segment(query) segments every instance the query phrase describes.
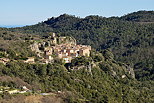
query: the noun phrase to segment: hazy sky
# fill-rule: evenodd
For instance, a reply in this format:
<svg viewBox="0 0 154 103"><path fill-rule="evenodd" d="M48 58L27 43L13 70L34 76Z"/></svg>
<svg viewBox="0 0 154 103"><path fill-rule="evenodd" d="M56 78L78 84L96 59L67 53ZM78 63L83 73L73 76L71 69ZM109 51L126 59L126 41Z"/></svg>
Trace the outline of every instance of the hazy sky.
<svg viewBox="0 0 154 103"><path fill-rule="evenodd" d="M35 24L42 21L46 20L47 18L56 17L60 15L65 13L77 16L84 17L90 15L98 15L107 17L114 16L121 16L128 13L134 12L140 10L154 10L154 0L0 0L0 25L26 25Z"/></svg>

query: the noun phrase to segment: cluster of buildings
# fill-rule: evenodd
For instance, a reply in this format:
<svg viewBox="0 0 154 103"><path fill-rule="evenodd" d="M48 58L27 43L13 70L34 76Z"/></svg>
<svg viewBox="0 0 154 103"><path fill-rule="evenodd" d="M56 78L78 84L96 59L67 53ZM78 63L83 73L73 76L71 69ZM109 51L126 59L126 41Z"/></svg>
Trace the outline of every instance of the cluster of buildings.
<svg viewBox="0 0 154 103"><path fill-rule="evenodd" d="M43 58L39 60L41 64L42 63L48 63L52 62L55 57L58 57L59 59L63 59L65 63L71 63L71 60L77 57L82 56L88 56L90 55L91 47L92 46L86 45L77 45L76 43L76 39L72 37L66 36L59 36L59 37L54 34L56 33L53 33L53 34L49 36L46 40L39 43L36 43L36 42L33 44L31 46L32 51L35 51L37 53L38 57ZM24 62L29 63L33 63L34 61L34 59L33 58L29 58Z"/></svg>
<svg viewBox="0 0 154 103"><path fill-rule="evenodd" d="M46 61L50 60L49 61L53 59L52 55L53 56L54 55L59 58L64 60L65 63L70 63L73 58L81 56L89 56L90 54L91 46L85 45L77 45L76 42L75 38L71 37L56 37L55 33L54 32L50 38L50 43L54 45L55 46L49 46L44 49L44 60L48 60Z"/></svg>
<svg viewBox="0 0 154 103"><path fill-rule="evenodd" d="M59 45L58 45L50 47L45 48L44 55L45 53L44 58L47 59L51 60L52 59L52 55L56 55L58 58L63 59L65 63L70 63L73 58L81 56L89 56L90 54L91 46L86 45L82 45L68 44L61 44Z"/></svg>

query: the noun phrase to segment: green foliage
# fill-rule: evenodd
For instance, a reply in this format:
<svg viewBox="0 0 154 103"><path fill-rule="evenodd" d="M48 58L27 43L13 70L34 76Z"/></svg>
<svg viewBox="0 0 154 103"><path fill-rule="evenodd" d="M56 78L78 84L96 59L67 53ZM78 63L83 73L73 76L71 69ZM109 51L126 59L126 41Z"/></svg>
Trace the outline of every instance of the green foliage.
<svg viewBox="0 0 154 103"><path fill-rule="evenodd" d="M28 26L21 28L16 28L10 29L8 30L14 31L18 31L26 33L45 35L49 32L55 32L61 35L62 36L71 36L75 38L79 44L87 44L100 51L107 49L110 49L111 51L114 55L115 60L127 63L131 65L133 67L137 64L141 62L146 62L144 61L152 60L154 56L154 30L153 15L153 11L137 11L139 12L132 13L119 18L120 17L112 17L108 18L97 16L88 16L84 18L80 18L73 16L65 14L60 16L56 18L51 18L46 21L32 26ZM141 71L145 68L140 68L140 72ZM131 22L133 21L139 21L137 22ZM142 75L138 77L142 78ZM143 22L147 22L148 23L143 23ZM151 73L148 74L151 75Z"/></svg>
<svg viewBox="0 0 154 103"><path fill-rule="evenodd" d="M0 57L6 57L6 53L2 51L0 51Z"/></svg>
<svg viewBox="0 0 154 103"><path fill-rule="evenodd" d="M60 65L64 64L64 63L63 59L60 59L56 57L54 59L54 63L58 64L62 64Z"/></svg>
<svg viewBox="0 0 154 103"><path fill-rule="evenodd" d="M90 64L91 60L92 62L91 58L90 58L83 56L82 57L78 57L72 60L71 64L73 65L71 66L78 66L85 65L85 66Z"/></svg>
<svg viewBox="0 0 154 103"><path fill-rule="evenodd" d="M32 51L29 51L28 46L32 43L25 40L35 40L40 35L44 39L46 35L50 32L55 32L62 36L71 36L77 39L77 43L91 45L95 49L102 52L100 53L96 52L92 53L90 58L86 57L82 57L76 58L72 61L72 66L88 65L93 62L96 66L92 67L90 76L86 69L74 70L76 71L71 70L68 72L61 60L55 60L55 64L27 64L20 62L12 62L5 64L7 65L0 64L0 75L2 76L19 77L32 86L35 91L40 89L44 92L50 92L61 91L68 92L65 98L66 102L92 102L96 103L100 102L121 103L153 103L154 90L153 86L154 84L153 79L154 63L153 59L154 55L154 30L153 15L153 11L139 11L141 12L134 13L121 17L112 17L108 18L97 16L89 16L84 18L80 18L72 16L65 14L60 16L56 18L51 18L44 22L40 23L36 25L28 26L21 28L16 28L8 29L0 28L0 49L1 53L0 56L4 56L6 50L10 59L19 59L34 55ZM123 63L116 62L119 61L127 63L136 69L135 70L136 78L141 81L133 80L125 70L127 69ZM13 87L17 84L7 82L7 83L1 81L0 85L9 85ZM121 78L122 74L127 76L125 78Z"/></svg>
<svg viewBox="0 0 154 103"><path fill-rule="evenodd" d="M114 56L111 51L107 50L105 50L104 49L103 54L106 60L107 59L113 60L114 58Z"/></svg>
<svg viewBox="0 0 154 103"><path fill-rule="evenodd" d="M129 21L142 22L154 22L154 11L139 11L137 12L131 13L125 16L122 16L121 19Z"/></svg>
<svg viewBox="0 0 154 103"><path fill-rule="evenodd" d="M30 34L24 34L16 32L11 32L6 29L2 29L2 31L0 28L0 57L6 57L12 59L23 59L28 57L35 56L34 52L31 51L29 47L29 46L31 43L32 38L34 39L38 39L38 36L34 36ZM10 38L11 39L6 39L6 38ZM25 38L29 38L30 39L25 39Z"/></svg>
<svg viewBox="0 0 154 103"><path fill-rule="evenodd" d="M93 60L95 62L100 62L105 60L104 56L100 53L95 51L92 51L90 55L90 56Z"/></svg>
<svg viewBox="0 0 154 103"><path fill-rule="evenodd" d="M145 81L146 80L154 80L154 60L149 60L147 61L140 62L136 64L135 65L134 67L136 72L136 77L137 79Z"/></svg>
<svg viewBox="0 0 154 103"><path fill-rule="evenodd" d="M152 102L152 92L153 90L151 86L153 82L149 84L147 82L147 85L142 83L135 80L130 79L126 78L122 79L121 76L124 72L124 68L117 63L109 60L105 60L107 61L100 62L98 67L92 68L91 73L92 73L90 76L86 69L74 70L72 70L68 72L64 65L60 63L48 64L30 64L19 62L13 62L7 63L7 65L0 64L0 72L1 76L11 76L12 78L16 77L20 78L26 82L36 91L41 89L42 92L54 92L61 91L65 93L66 93L63 98L65 99L65 102L92 102L96 103L101 102L105 103L109 102L113 102L117 103L122 102L141 102L139 101L148 102ZM92 59L90 59L86 57L75 58L73 65L86 65L87 63L91 63ZM1 85L6 86L16 87L16 85L20 85L20 82L9 82L9 81L5 83L4 82L0 82ZM114 70L117 73L116 78L110 72ZM148 89L143 89L146 87ZM143 98L141 99L138 98Z"/></svg>

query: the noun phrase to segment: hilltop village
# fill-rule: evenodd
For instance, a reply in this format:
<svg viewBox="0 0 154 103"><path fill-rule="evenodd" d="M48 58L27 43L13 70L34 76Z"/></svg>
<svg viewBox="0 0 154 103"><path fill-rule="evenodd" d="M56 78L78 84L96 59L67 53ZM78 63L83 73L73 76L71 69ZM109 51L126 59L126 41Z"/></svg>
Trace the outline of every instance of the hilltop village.
<svg viewBox="0 0 154 103"><path fill-rule="evenodd" d="M29 57L25 60L19 60L27 63L39 63L44 64L53 63L55 58L62 59L64 63L71 63L72 59L77 58L75 57L85 56L89 57L90 56L91 46L87 45L79 45L76 43L76 39L72 37L66 36L58 36L54 33L51 33L47 38L33 41L32 39L31 44L29 47L37 56ZM0 63L6 64L6 63L10 61L10 59L8 58L0 58Z"/></svg>
<svg viewBox="0 0 154 103"><path fill-rule="evenodd" d="M40 62L45 63L49 63L53 61L53 59L57 57L57 58L61 59L66 63L71 63L71 60L77 57L82 56L88 56L90 55L91 47L92 46L86 45L77 45L76 40L72 37L56 36L55 32L54 34L53 32L52 35L50 35L47 39L47 41L36 43L38 42L33 42L35 43L30 46L30 47L32 50L33 51L37 54L38 57L43 58L39 60ZM28 58L25 62L30 63L30 62L34 62L34 58L32 57Z"/></svg>

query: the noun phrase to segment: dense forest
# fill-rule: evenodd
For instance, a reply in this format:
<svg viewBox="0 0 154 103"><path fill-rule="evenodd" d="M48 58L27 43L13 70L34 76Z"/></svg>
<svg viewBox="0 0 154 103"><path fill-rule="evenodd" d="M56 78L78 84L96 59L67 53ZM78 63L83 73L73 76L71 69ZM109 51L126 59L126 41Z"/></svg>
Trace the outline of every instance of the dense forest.
<svg viewBox="0 0 154 103"><path fill-rule="evenodd" d="M126 20L129 21L142 22L140 23L145 22L143 23L147 22L150 23L154 22L154 12L152 11L139 11L137 12L136 12L128 14L125 16L120 17L120 19Z"/></svg>
<svg viewBox="0 0 154 103"><path fill-rule="evenodd" d="M0 102L4 102L8 101L10 102L17 103L22 99L23 103L26 103L25 98L27 96L36 96L41 92L50 92L54 93L54 96L47 96L39 97L40 103L45 103L54 102L52 98L59 100L60 97L60 102L75 103L145 103L153 103L154 101L153 97L154 97L154 55L154 11L140 11L119 17L111 17L107 18L101 16L93 15L82 18L66 14L61 15L58 17L52 17L45 21L39 23L35 25L18 28L0 28L0 58L8 58L11 60L5 64L0 63L0 86L15 88L19 88L24 85L33 91L33 94L17 95L10 95L6 93L0 95ZM33 41L39 41L48 37L51 32L55 32L59 36L70 36L75 38L78 44L92 45L92 49L90 57L80 57L73 59L71 63L65 64L61 59L55 58L53 63L45 64L41 64L37 63L31 64L25 63L21 61L30 56L36 57L35 53L29 49L29 45L33 43ZM80 68L79 70L75 70L71 68ZM134 71L135 73L135 79L134 76Z"/></svg>
<svg viewBox="0 0 154 103"><path fill-rule="evenodd" d="M59 34L59 35L63 35L72 36L76 38L78 43L82 44L86 44L90 45L97 50L101 52L102 50L106 49L110 49L113 53L115 56L115 60L123 62L128 64L132 66L135 70L136 74L136 78L139 80L153 80L154 78L153 72L154 70L153 62L154 60L154 25L153 21L154 15L154 11L139 11L120 17L112 17L108 18L99 16L88 16L84 18L81 18L70 15L65 14L61 15L60 16L55 18L55 17L50 18L46 21L36 24L37 25L28 26L20 28L14 28L9 30L13 31L27 33L44 36L49 32L55 32Z"/></svg>
<svg viewBox="0 0 154 103"><path fill-rule="evenodd" d="M24 85L33 90L33 94L27 94L24 96L37 95L40 91L44 93L45 92L59 93L57 98L61 98L63 102L70 103L75 103L73 102L81 103L85 102L92 103L99 103L97 102L106 103L111 102L117 103L121 102L122 103L146 103L144 102L153 103L153 93L154 87L153 89L154 81L141 82L136 80L129 72L129 68L126 64L119 62L115 61L113 55L110 51L106 50L102 54L96 51L92 51L91 56L89 57L82 57L76 58L72 60L71 67L76 66L83 67L77 70L68 69L66 65L59 61L58 60L52 64L26 64L22 62L18 61L12 61L6 64L0 64L0 85L2 86L14 88L19 88ZM0 101L5 101L14 100L10 102L16 103L20 103L21 99L19 98L20 94L13 95L5 94L0 94ZM88 67L89 63L96 64L90 70ZM51 98L48 102L41 102L43 103L47 103L49 102L54 103ZM45 95L44 98L46 100ZM22 101L24 102L24 98Z"/></svg>

